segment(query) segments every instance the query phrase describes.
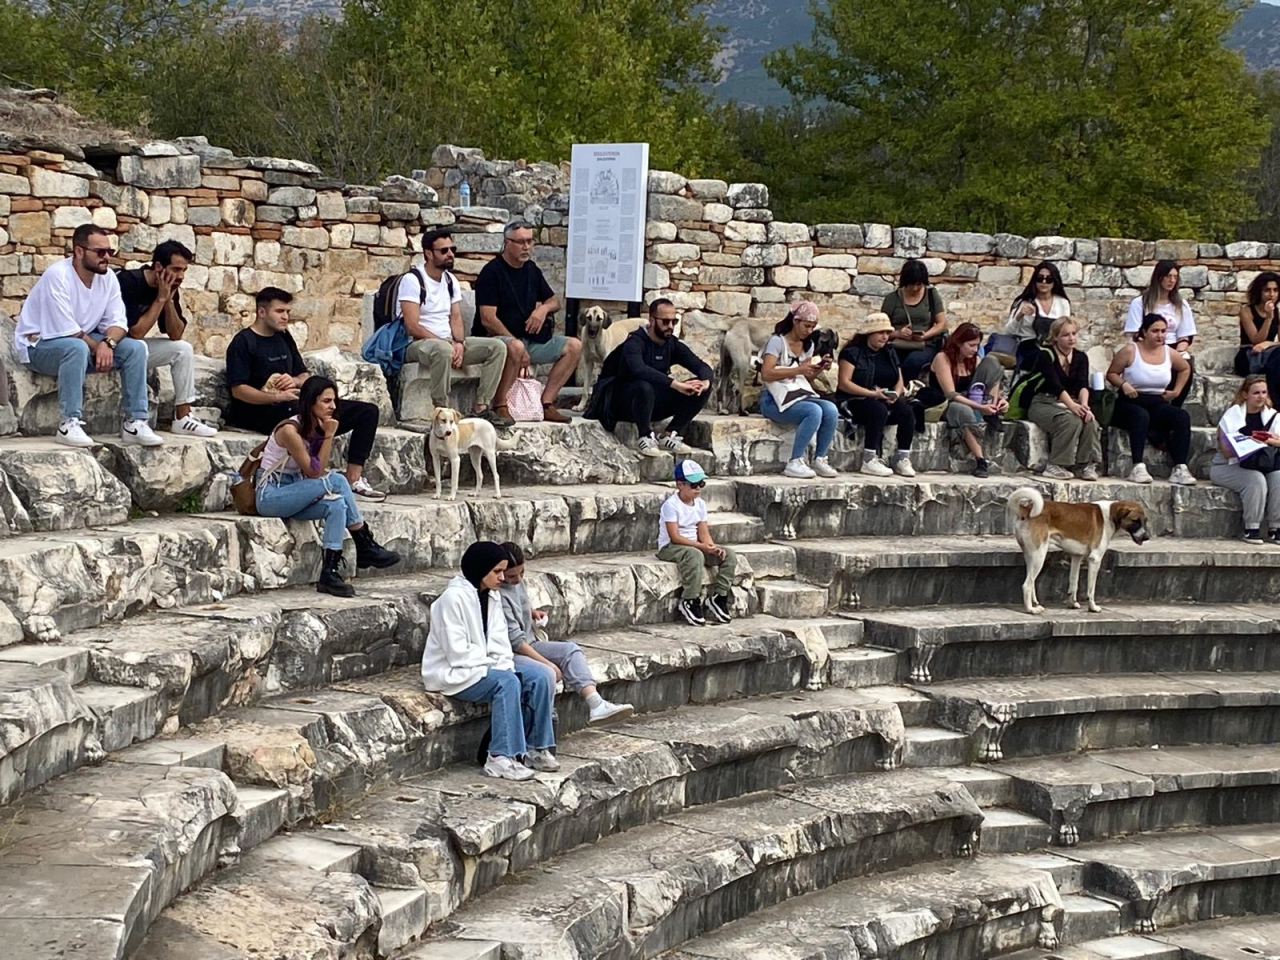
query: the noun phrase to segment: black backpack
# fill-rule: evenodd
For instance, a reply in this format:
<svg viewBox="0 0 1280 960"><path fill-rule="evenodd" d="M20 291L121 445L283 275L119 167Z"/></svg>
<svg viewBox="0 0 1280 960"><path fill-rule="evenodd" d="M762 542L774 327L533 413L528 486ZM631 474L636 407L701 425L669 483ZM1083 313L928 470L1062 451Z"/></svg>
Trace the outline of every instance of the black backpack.
<svg viewBox="0 0 1280 960"><path fill-rule="evenodd" d="M420 288L419 306L425 303L425 278L421 270L415 267L405 273L390 276L382 282L378 289L374 303L373 316L375 330L393 322L400 317L398 291L401 280L411 272L417 277ZM451 302L454 295L454 283L452 275L448 270L443 273Z"/></svg>

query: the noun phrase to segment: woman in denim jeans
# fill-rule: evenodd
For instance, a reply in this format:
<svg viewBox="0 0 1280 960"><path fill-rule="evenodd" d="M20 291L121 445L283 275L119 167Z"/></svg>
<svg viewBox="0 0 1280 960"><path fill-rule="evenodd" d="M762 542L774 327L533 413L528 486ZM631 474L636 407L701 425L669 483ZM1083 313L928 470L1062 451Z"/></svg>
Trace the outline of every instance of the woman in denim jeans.
<svg viewBox="0 0 1280 960"><path fill-rule="evenodd" d="M761 352L760 379L765 388L760 397L761 414L772 421L796 426L790 459L783 472L786 477L804 479L836 477L838 473L829 463L828 454L838 423L838 410L832 402L819 397L811 382L832 365L833 357L815 358L814 353L819 309L813 302L796 301L791 311L775 326L775 332ZM812 467L805 459L808 445L816 437L816 447Z"/></svg>
<svg viewBox="0 0 1280 960"><path fill-rule="evenodd" d="M340 571L344 530L350 530L356 545L357 568L389 568L401 559L398 554L379 545L360 515L350 484L342 473L327 467L338 422L334 417L337 401L337 386L329 379L311 375L302 385L298 402L298 414L277 425L266 442L256 480L256 506L260 516L324 521L322 538L323 560L317 591L341 597L355 596L354 588L344 580Z"/></svg>

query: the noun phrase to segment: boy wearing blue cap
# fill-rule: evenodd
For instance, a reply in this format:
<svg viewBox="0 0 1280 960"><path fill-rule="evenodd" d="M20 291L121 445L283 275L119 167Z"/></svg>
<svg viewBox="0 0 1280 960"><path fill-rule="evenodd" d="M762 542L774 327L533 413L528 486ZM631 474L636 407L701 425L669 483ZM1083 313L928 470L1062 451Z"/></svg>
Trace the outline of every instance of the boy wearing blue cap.
<svg viewBox="0 0 1280 960"><path fill-rule="evenodd" d="M709 531L707 508L700 495L706 483L706 473L695 460L680 460L675 467L676 492L664 501L660 513L657 557L662 560L676 563L682 583L681 595L675 613L691 625L705 625L708 617L720 624L730 623L732 602L732 580L736 567L736 555L732 550L715 544ZM706 565L716 565L717 571L705 604L701 598Z"/></svg>

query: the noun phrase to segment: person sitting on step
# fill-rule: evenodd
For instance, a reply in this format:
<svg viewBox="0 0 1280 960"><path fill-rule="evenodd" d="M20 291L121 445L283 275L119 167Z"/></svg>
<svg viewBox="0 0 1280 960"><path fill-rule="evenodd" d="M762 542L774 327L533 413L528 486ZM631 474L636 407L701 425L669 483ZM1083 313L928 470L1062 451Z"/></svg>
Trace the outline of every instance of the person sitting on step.
<svg viewBox="0 0 1280 960"><path fill-rule="evenodd" d="M915 428L915 413L904 394L904 383L897 352L887 346L893 327L886 313L872 313L864 322L839 355L837 406L848 420L864 427L865 438L861 472L876 476L891 476L894 472L905 477L915 477L915 472L909 459ZM882 459L881 452L886 425L896 425L896 451L891 469Z"/></svg>
<svg viewBox="0 0 1280 960"><path fill-rule="evenodd" d="M683 442L682 433L703 408L710 396L713 370L673 333L677 319L674 304L666 298L658 298L649 305L648 326L634 330L606 357L584 414L585 418L599 420L606 429L613 431L619 422L635 422L639 434L638 449L644 456L658 456L664 451L678 455L693 452ZM678 380L670 374L676 364L692 373L695 379ZM652 422L670 417L670 421L660 438L654 434Z"/></svg>
<svg viewBox="0 0 1280 960"><path fill-rule="evenodd" d="M1250 282L1245 303L1241 305L1239 314L1240 336L1240 347L1234 359L1234 370L1237 375L1243 377L1256 373L1267 375L1269 394L1280 397L1280 272L1262 271Z"/></svg>
<svg viewBox="0 0 1280 960"><path fill-rule="evenodd" d="M555 333L553 316L559 302L539 267L531 259L534 236L534 226L526 220L514 220L503 229L502 251L482 268L475 283L477 311L471 335L478 337L498 337L508 344L510 361L504 371L494 402L494 409L499 415L506 416L506 395L521 369L536 364L553 364L541 398L544 420L556 423L568 423L572 419L560 411L556 403L560 390L577 369L581 348L580 340Z"/></svg>
<svg viewBox="0 0 1280 960"><path fill-rule="evenodd" d="M341 597L353 597L356 591L341 577L343 534L349 529L356 544L357 568L387 568L400 561L400 555L379 545L360 515L350 484L342 473L327 468L338 423L335 417L338 401L337 385L322 376L307 377L299 392L298 413L277 425L267 440L256 477L256 506L260 516L305 520L323 520L323 561L317 591Z"/></svg>
<svg viewBox="0 0 1280 960"><path fill-rule="evenodd" d="M988 432L997 433L1002 429L1001 416L1009 404L1001 395L1002 365L996 355L988 355L978 362L977 355L981 342L981 332L973 323L962 323L953 333L931 364L931 382L947 403L944 418L948 425L961 430L964 443L975 459L973 475L980 478L988 476L989 469L977 428L986 420Z"/></svg>
<svg viewBox="0 0 1280 960"><path fill-rule="evenodd" d="M828 453L834 438L839 416L835 404L820 397L812 382L830 366L830 358L815 358L818 306L810 301L799 300L778 324L760 354L761 364L759 378L764 388L760 397L760 411L766 418L775 422L796 425L790 458L783 471L784 476L803 479L836 477L838 473L828 460ZM806 462L807 448L817 435L813 465Z"/></svg>
<svg viewBox="0 0 1280 960"><path fill-rule="evenodd" d="M539 639L536 631L548 621L545 611L533 609L523 581L526 561L523 550L515 542L506 542L501 545L508 555L508 562L499 591L506 620L509 640L518 666L525 666L525 661L541 665L553 674L553 682L563 682L567 688L578 694L588 707L588 725L596 725L624 719L634 712L633 704L613 704L601 696L581 648L574 642Z"/></svg>
<svg viewBox="0 0 1280 960"><path fill-rule="evenodd" d="M188 325L182 311L179 291L189 265L194 259L192 252L178 241L168 240L160 243L154 250L149 265L134 269L122 269L117 273L131 338L145 341L148 356L147 367L149 371L165 366L170 368L174 392L174 411L171 432L179 436L206 438L218 435L216 429L192 416L191 409L196 398L194 349L183 337ZM160 336L146 338L152 329L159 329Z"/></svg>
<svg viewBox="0 0 1280 960"><path fill-rule="evenodd" d="M291 294L277 287L264 287L255 296L255 318L253 324L237 333L227 348L226 375L232 400L225 413L227 424L262 434L271 433L276 425L296 412L300 390L310 376L295 342L289 333ZM346 478L356 496L373 501L385 500L386 494L374 488L364 476L364 467L373 449L379 420L379 409L375 404L356 400L338 400L336 415L338 436L350 431L352 438L347 453Z"/></svg>
<svg viewBox="0 0 1280 960"><path fill-rule="evenodd" d="M1048 433L1050 440L1049 462L1042 475L1047 479L1068 480L1073 478L1073 468L1078 470L1079 480L1098 481L1101 458L1101 428L1090 406L1089 361L1087 355L1076 347L1080 326L1068 316L1055 320L1049 330L1046 347L1032 369L1042 378L1028 409L1027 419Z"/></svg>
<svg viewBox="0 0 1280 960"><path fill-rule="evenodd" d="M505 549L494 541L478 541L470 545L461 558L461 576L454 576L430 608L430 624L421 663L421 678L426 690L468 701L490 703L490 739L483 772L488 776L512 780L531 780L537 771L554 772L560 768L553 751L555 744L553 717L555 682L552 673L528 658L516 664L499 593L508 559Z"/></svg>
<svg viewBox="0 0 1280 960"><path fill-rule="evenodd" d="M1050 261L1045 260L1037 264L1032 274L1032 279L1012 303L1008 319L1000 332L1017 340L1015 356L1015 372L1027 369L1038 360L1038 345L1047 337L1050 326L1054 320L1071 316L1071 306L1058 267Z"/></svg>
<svg viewBox="0 0 1280 960"><path fill-rule="evenodd" d="M479 383L472 416L483 418L496 426L510 426L515 422L492 409L494 400L505 371L514 379L518 371L513 354L515 341L504 342L496 337L464 337L460 305L462 297L460 286L452 273L456 251L451 232L443 228L423 233L421 242L424 258L423 266L406 272L400 282L397 297L405 330L413 341L406 349L406 362L417 362L428 378L433 406L437 409L450 406L448 397L452 372L465 366L479 366Z"/></svg>
<svg viewBox="0 0 1280 960"><path fill-rule="evenodd" d="M1197 481L1187 466L1191 439L1190 415L1176 403L1192 373L1187 359L1166 343L1167 320L1159 313L1150 313L1144 317L1134 342L1125 345L1115 353L1107 373L1107 380L1119 389L1112 420L1112 426L1128 429L1133 466L1129 479L1137 483L1152 483L1152 478L1144 462L1148 436L1153 431L1165 437L1170 458L1174 464L1169 482L1178 485L1195 485Z"/></svg>
<svg viewBox="0 0 1280 960"><path fill-rule="evenodd" d="M660 510L657 555L659 559L676 563L681 581L681 590L676 609L676 616L693 626L705 625L708 617L721 624L732 622L732 581L738 559L733 549L716 545L709 531L707 506L700 496L707 479L704 469L694 460L678 460L673 471L677 490L665 500ZM717 571L705 604L701 599L706 565L716 566Z"/></svg>
<svg viewBox="0 0 1280 960"><path fill-rule="evenodd" d="M112 252L108 233L100 227L88 224L77 227L72 236L72 255L47 267L29 292L16 322L15 345L19 362L32 371L55 377L58 384L59 424L54 439L58 444L85 448L94 444L83 428L83 391L86 374L118 370L121 384L122 442L126 445L159 446L164 442L148 425L147 348L143 342L127 337L128 323L117 276L108 268Z"/></svg>
<svg viewBox="0 0 1280 960"><path fill-rule="evenodd" d="M890 345L900 354L900 360L906 382L921 379L944 344L947 327L947 318L941 294L930 284L927 266L921 259L906 259L901 268L898 287L883 298L880 311L888 315L895 329Z"/></svg>
<svg viewBox="0 0 1280 960"><path fill-rule="evenodd" d="M1145 291L1131 300L1122 332L1136 337L1144 328L1144 318L1153 313L1161 315L1166 324L1165 332L1166 344L1190 363L1188 352L1198 332L1190 305L1179 291L1180 270L1175 260L1157 261ZM1192 375L1185 380L1181 390L1171 401L1173 405L1180 408L1189 393L1194 371L1192 366Z"/></svg>
<svg viewBox="0 0 1280 960"><path fill-rule="evenodd" d="M1264 544L1262 528L1265 520L1268 532L1264 542L1280 546L1280 469L1269 469L1276 466L1273 448L1280 447L1280 415L1272 406L1265 374L1254 374L1245 378L1218 424L1217 449L1210 467L1210 478L1214 484L1235 491L1241 498L1245 542L1253 544Z"/></svg>

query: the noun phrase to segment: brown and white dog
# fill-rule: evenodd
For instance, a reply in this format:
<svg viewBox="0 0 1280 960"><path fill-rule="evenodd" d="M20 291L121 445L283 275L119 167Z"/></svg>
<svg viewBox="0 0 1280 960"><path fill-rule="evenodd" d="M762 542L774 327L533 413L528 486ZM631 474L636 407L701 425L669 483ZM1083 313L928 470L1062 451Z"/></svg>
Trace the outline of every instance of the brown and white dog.
<svg viewBox="0 0 1280 960"><path fill-rule="evenodd" d="M575 409L584 409L607 356L635 330L648 325L648 318L644 316L614 320L602 306L594 305L583 310L580 318L578 334L582 344L578 373L578 379L583 389L581 398ZM677 320L673 335L678 338L681 332L681 321Z"/></svg>
<svg viewBox="0 0 1280 960"><path fill-rule="evenodd" d="M493 480L496 497L501 497L500 482L496 464L496 451L514 449L515 440L499 440L494 426L487 421L477 418L464 418L455 410L441 406L434 411L427 442L432 462L435 479L435 499L441 498L441 457L447 455L451 468L451 490L448 499L456 500L461 449L468 450L476 477L475 494L480 494L483 481L482 457L488 461Z"/></svg>
<svg viewBox="0 0 1280 960"><path fill-rule="evenodd" d="M1024 608L1028 613L1039 614L1045 612L1036 595L1036 582L1051 547L1055 547L1070 555L1069 608L1078 609L1077 590L1082 561L1088 561L1087 588L1088 609L1092 612L1101 611L1095 600L1096 579L1103 559L1114 537L1122 532L1129 534L1134 542L1140 545L1149 539L1144 506L1134 501L1102 501L1091 503L1046 502L1042 494L1033 487L1022 487L1013 492L1007 503L1015 538L1024 553L1026 569L1023 591Z"/></svg>

